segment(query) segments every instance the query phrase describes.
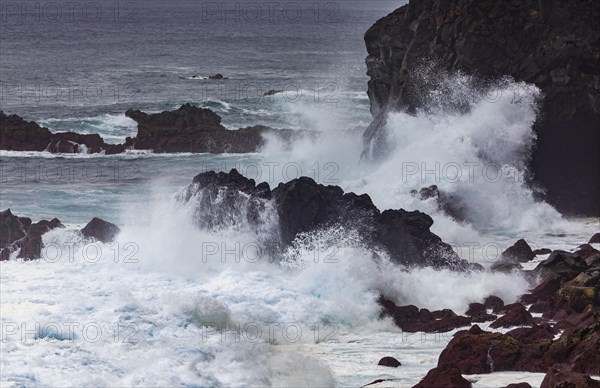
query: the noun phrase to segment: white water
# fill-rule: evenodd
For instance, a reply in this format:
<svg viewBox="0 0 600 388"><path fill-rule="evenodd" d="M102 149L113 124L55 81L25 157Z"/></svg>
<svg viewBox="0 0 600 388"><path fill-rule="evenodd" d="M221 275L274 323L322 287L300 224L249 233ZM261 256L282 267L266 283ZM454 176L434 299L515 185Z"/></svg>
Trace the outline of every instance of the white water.
<svg viewBox="0 0 600 388"><path fill-rule="evenodd" d="M115 244L76 244L72 261L67 249L79 239L72 224L68 230L55 230L43 236L47 246L61 249L56 257L49 247L46 261L26 263L15 261L1 263L2 301L2 384L8 386L55 386L68 384L108 386L361 386L378 378L393 377L398 386L415 385L435 364L450 336L407 338L387 319L379 320L379 309L375 301L381 292L399 304L411 304L430 309L450 308L461 314L472 303L494 293L510 303L529 288L525 280L515 275L484 273L463 274L425 269L407 272L389 262L381 251L379 260L348 231L339 228L307 235L288 251L283 263L273 263L252 249L265 242L241 224L215 231L199 230L194 221L198 210L175 201L174 194L157 182L153 196L124 203L119 222L123 229ZM318 140L299 140L290 150L271 140L261 156L267 161L296 162L305 171L319 172L318 181L371 196L379 208L421 209L435 217L434 231L445 240L460 246L472 241L480 244L471 259L485 262L481 244L495 242L503 250L524 235L535 247L572 248L586 241L598 227L597 219L587 223L565 220L547 204L535 202L531 190L523 182L524 166L535 140L531 125L535 117L534 97L539 92L531 86L506 82L470 101L471 111L460 114L434 108L414 116L401 113L390 114L387 127L391 151L377 161L360 160L363 146L359 131L335 126L349 108L335 105L303 104L292 107L321 134ZM432 200L422 201L410 195L410 190L434 184L463 206L469 223L458 223L439 211ZM404 365L394 370L376 366L379 357L396 356ZM504 171L497 182L487 177L496 167ZM447 167L458 165L463 179L453 182L456 174ZM541 381L539 374L525 376L534 386ZM439 162L440 170L423 176L424 167L431 171ZM464 85L466 79L457 77L454 81ZM509 381L512 376L503 376L497 381ZM528 98L514 99L515 92ZM270 185L285 179L274 177ZM71 333L68 324L78 324Z"/></svg>

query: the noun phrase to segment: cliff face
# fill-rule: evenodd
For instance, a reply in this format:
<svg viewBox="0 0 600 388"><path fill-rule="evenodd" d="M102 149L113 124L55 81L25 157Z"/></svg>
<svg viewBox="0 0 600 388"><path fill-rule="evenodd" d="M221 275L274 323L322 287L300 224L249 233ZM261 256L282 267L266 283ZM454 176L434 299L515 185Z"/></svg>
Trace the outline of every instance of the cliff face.
<svg viewBox="0 0 600 388"><path fill-rule="evenodd" d="M380 134L385 112L392 110L413 111L424 104L422 91L414 90L422 86L411 83L411 70L431 59L445 70L460 70L490 80L507 74L516 80L535 84L542 90L544 97L535 127L538 139L531 166L537 182L547 189L547 201L568 214L600 215L600 38L600 2L596 0L412 0L408 4L396 10L373 25L365 35L368 56L366 61L370 78L368 92L375 121L365 133L366 141L372 141Z"/></svg>

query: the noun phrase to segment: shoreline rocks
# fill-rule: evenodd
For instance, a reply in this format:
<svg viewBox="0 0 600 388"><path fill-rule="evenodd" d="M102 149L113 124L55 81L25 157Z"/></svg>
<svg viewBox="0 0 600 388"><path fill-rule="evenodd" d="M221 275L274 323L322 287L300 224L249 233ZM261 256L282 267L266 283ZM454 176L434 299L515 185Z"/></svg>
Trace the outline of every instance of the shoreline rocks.
<svg viewBox="0 0 600 388"><path fill-rule="evenodd" d="M530 272L541 277L541 282L528 293L522 296L519 302L505 305L501 299L494 296L487 297L483 303L470 303L467 313L475 323L474 317L489 313L487 309L493 309L493 313L500 315L489 328L513 328L504 334L498 332L484 331L476 324L466 330L458 331L439 356L438 367L432 370L440 376L442 368L457 368L461 375L489 373L499 371L521 371L546 373L542 387L553 387L560 382L568 382L574 386L591 387L600 386L600 382L590 379L590 375L600 375L600 294L600 252L591 247L585 247L574 253L557 250ZM532 317L531 312L543 313L541 317ZM449 370L445 372L450 377L457 373ZM417 307L411 305L411 311L420 311ZM580 257L582 251L588 259ZM522 241L515 246L524 246Z"/></svg>
<svg viewBox="0 0 600 388"><path fill-rule="evenodd" d="M364 35L368 55L366 62L369 76L368 89L373 122L365 133L365 142L379 144L388 111L401 110L411 113L428 105L428 88L439 87L434 76L421 83L416 75L425 62L433 63L443 72L461 71L479 77L483 87L505 76L537 85L544 96L534 128L538 137L531 165L535 180L547 190L545 199L564 214L600 216L600 169L600 155L597 151L600 147L600 68L597 55L600 41L597 17L600 12L600 3L593 0L582 0L578 2L522 0L464 2L459 0L412 0L407 4L397 9L375 23ZM454 107L462 111L469 109L467 105ZM559 159L555 155L569 155Z"/></svg>

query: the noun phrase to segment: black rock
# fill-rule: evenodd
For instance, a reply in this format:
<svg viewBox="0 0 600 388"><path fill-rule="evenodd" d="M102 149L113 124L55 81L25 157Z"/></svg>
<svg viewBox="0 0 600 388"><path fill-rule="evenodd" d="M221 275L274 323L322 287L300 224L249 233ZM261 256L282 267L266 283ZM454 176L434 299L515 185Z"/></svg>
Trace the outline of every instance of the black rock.
<svg viewBox="0 0 600 388"><path fill-rule="evenodd" d="M0 212L0 261L8 260L12 253L18 251L17 257L28 260L40 259L43 246L42 235L53 229L64 226L59 220L55 218L49 221L43 220L33 224L30 218L14 216L9 208L7 210Z"/></svg>
<svg viewBox="0 0 600 388"><path fill-rule="evenodd" d="M566 279L570 279L576 276L587 268L587 264L585 260L576 254L560 250L556 250L551 253L549 257L538 265L535 270L545 276L558 275Z"/></svg>
<svg viewBox="0 0 600 388"><path fill-rule="evenodd" d="M385 249L394 261L407 265L442 267L463 270L468 269L468 263L457 256L451 247L430 231L433 220L427 215L418 211L392 210L378 211L367 194L345 193L339 186L324 186L307 177L301 177L279 185L271 191L267 183L256 185L254 181L239 174L235 169L228 173L207 172L197 175L180 199L186 202L193 200L197 202L196 222L201 228L217 229L222 226L239 226L246 223L258 231L265 228L264 214L269 209L275 212L278 220L276 236L270 236L284 247L289 246L299 234L340 225L349 231L356 231L365 244Z"/></svg>
<svg viewBox="0 0 600 388"><path fill-rule="evenodd" d="M96 217L94 217L80 232L86 237L92 238L98 241L104 242L104 243L113 241L120 231L120 228L113 224Z"/></svg>
<svg viewBox="0 0 600 388"><path fill-rule="evenodd" d="M401 366L401 364L396 358L388 356L381 358L379 362L378 361L378 365L383 366L397 368L395 367Z"/></svg>
<svg viewBox="0 0 600 388"><path fill-rule="evenodd" d="M502 254L502 260L516 262L527 262L535 258L535 255L531 248L524 239L520 239L512 246L505 250Z"/></svg>

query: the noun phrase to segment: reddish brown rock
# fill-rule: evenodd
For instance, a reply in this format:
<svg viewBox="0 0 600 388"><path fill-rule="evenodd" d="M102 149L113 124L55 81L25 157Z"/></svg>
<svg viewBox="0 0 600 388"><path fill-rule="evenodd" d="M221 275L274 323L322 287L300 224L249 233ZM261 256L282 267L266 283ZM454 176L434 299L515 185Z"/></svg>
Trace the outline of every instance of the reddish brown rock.
<svg viewBox="0 0 600 388"><path fill-rule="evenodd" d="M600 388L600 381L591 379L589 375L573 372L565 372L561 371L557 368L550 368L541 384L540 388Z"/></svg>
<svg viewBox="0 0 600 388"><path fill-rule="evenodd" d="M500 298L494 295L493 295L486 297L484 301L484 305L488 308L495 310L496 308L500 308L504 306L504 301Z"/></svg>
<svg viewBox="0 0 600 388"><path fill-rule="evenodd" d="M472 384L462 376L461 372L455 365L447 365L445 366L439 366L429 371L425 377L416 385L412 388L430 388L434 387L455 388L468 388L472 387Z"/></svg>
<svg viewBox="0 0 600 388"><path fill-rule="evenodd" d="M596 322L591 326L576 330L572 332L564 332L558 340L554 341L547 351L543 356L543 362L549 366L557 364L563 365L563 370L588 374L593 375L600 375L600 322Z"/></svg>
<svg viewBox="0 0 600 388"><path fill-rule="evenodd" d="M541 358L551 345L551 341L545 340L528 343L523 342L513 337L499 333L484 332L476 325L467 331L458 332L439 356L438 366L456 364L463 374L474 374L489 373L495 371L507 371L511 370L518 371L545 372L546 366Z"/></svg>
<svg viewBox="0 0 600 388"><path fill-rule="evenodd" d="M505 315L499 318L489 326L493 328L508 327L526 325L530 325L534 323L534 320L532 316L526 309L523 305L519 304L514 304L506 313Z"/></svg>

